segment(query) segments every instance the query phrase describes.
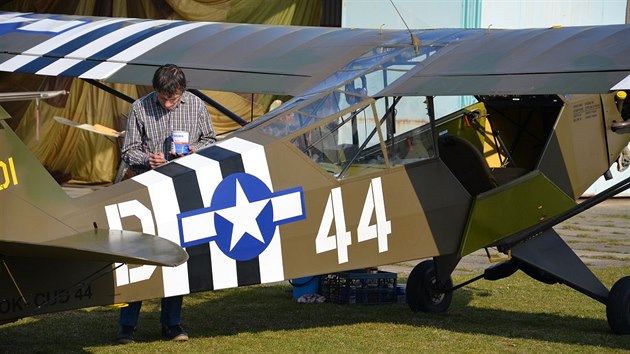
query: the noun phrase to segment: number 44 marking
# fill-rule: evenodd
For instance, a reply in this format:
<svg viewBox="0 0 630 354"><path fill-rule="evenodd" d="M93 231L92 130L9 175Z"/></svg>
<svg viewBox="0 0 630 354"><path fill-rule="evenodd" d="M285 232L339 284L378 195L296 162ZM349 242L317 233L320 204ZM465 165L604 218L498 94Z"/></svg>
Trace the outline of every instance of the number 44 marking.
<svg viewBox="0 0 630 354"><path fill-rule="evenodd" d="M346 224L341 191L341 187L331 189L316 238L316 253L321 253L337 249L339 264L348 262L348 246L352 244L351 232L346 229ZM378 242L379 253L388 251L388 236L391 232L391 221L387 220L385 210L381 179L382 178L378 177L371 180L366 196L358 226L357 227L357 235L358 243L376 238ZM374 212L376 219L376 224L370 225L371 217ZM333 223L333 219L335 227L333 235L328 235Z"/></svg>

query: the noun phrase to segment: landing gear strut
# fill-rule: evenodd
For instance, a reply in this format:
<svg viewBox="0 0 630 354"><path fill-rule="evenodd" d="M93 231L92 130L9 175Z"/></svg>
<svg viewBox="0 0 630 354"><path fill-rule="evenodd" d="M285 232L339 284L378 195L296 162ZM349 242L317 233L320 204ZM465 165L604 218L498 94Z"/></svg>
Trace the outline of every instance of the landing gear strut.
<svg viewBox="0 0 630 354"><path fill-rule="evenodd" d="M424 312L439 313L447 311L452 301L452 292L440 289L451 289L453 285L452 280L450 276L445 280L443 284L438 284L437 281L434 262L433 260L427 260L416 265L410 274L407 282L406 295L407 302L412 310L416 313L420 311Z"/></svg>

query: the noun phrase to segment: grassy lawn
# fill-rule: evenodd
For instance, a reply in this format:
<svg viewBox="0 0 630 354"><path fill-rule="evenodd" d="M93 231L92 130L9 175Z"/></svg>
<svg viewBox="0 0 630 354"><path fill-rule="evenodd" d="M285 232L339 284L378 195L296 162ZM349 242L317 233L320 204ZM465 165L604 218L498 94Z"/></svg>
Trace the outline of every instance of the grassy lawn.
<svg viewBox="0 0 630 354"><path fill-rule="evenodd" d="M455 292L449 313L440 315L412 313L405 304L372 305L300 304L292 302L290 285L260 286L201 293L185 297L183 325L192 338L186 343L171 343L160 339L158 301L145 301L136 337L137 343L123 346L115 344L118 310L108 307L93 308L39 316L0 326L0 352L84 352L107 353L230 352L271 352L275 353L322 352L388 352L401 353L424 352L554 352L630 352L630 336L615 336L606 322L605 306L565 286L539 284L519 271L513 277L494 282L479 281ZM601 270L595 272L609 288L620 277L630 274L630 267ZM460 276L455 278L456 283L466 280Z"/></svg>

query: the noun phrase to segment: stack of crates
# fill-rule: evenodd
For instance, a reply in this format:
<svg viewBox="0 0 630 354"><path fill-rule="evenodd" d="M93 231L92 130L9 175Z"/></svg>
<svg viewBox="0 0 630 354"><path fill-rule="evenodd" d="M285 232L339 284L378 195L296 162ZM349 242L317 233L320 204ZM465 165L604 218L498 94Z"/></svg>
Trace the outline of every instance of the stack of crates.
<svg viewBox="0 0 630 354"><path fill-rule="evenodd" d="M383 271L370 272L363 270L354 270L356 271L343 272L324 275L320 277L320 294L326 297L327 301L340 304L372 304L397 303L397 274Z"/></svg>

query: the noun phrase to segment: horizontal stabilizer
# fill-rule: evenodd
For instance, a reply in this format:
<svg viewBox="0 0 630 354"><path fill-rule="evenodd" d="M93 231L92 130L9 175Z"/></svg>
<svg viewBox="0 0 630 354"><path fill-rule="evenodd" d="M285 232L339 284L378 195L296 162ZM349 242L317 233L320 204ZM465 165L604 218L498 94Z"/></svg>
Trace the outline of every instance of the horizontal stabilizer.
<svg viewBox="0 0 630 354"><path fill-rule="evenodd" d="M62 95L66 95L70 92L63 90L58 91L46 91L24 92L6 92L0 93L0 102L11 101L21 101L39 99L47 99L56 97Z"/></svg>
<svg viewBox="0 0 630 354"><path fill-rule="evenodd" d="M119 132L111 128L98 124L93 124L95 125L84 123L78 123L59 116L54 116L54 120L62 124L92 132L98 134L112 137L116 138L124 136L124 132Z"/></svg>
<svg viewBox="0 0 630 354"><path fill-rule="evenodd" d="M97 229L41 243L31 243L19 241L0 241L0 253L7 256L49 258L126 263L166 266L177 266L187 261L188 255L186 251L178 245L163 238L138 232L114 230Z"/></svg>

